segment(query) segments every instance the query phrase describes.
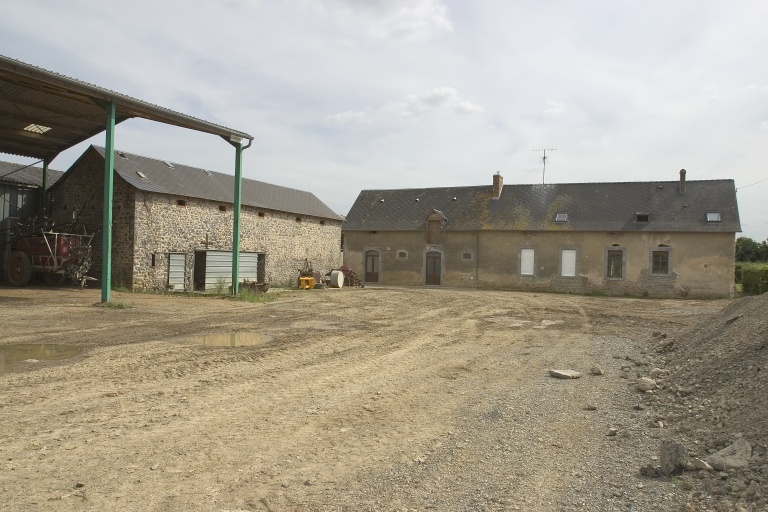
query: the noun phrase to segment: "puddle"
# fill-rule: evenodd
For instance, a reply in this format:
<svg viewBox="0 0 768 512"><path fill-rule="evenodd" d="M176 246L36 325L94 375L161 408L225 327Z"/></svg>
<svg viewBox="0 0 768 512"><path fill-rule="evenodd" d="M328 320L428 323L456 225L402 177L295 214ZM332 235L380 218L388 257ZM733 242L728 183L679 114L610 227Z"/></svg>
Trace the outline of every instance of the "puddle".
<svg viewBox="0 0 768 512"><path fill-rule="evenodd" d="M189 338L186 341L198 344L210 346L228 346L232 347L251 346L265 344L273 340L273 336L248 332L238 332L240 333L206 335Z"/></svg>
<svg viewBox="0 0 768 512"><path fill-rule="evenodd" d="M36 363L41 360L60 360L74 357L82 352L82 347L56 344L13 344L9 345L0 345L0 373L5 373L10 366L15 363L22 362Z"/></svg>

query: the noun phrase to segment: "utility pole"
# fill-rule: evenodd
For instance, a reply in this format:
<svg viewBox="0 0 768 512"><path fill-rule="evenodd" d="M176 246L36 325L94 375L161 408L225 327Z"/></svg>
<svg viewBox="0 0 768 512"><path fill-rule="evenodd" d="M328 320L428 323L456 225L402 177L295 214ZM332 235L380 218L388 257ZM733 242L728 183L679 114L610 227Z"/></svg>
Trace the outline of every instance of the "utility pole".
<svg viewBox="0 0 768 512"><path fill-rule="evenodd" d="M537 152L543 152L542 162L543 162L542 180L542 184L546 183L545 182L545 172L546 168L547 152L548 151L552 152L558 150L555 148L544 148L540 149L535 149L532 151Z"/></svg>

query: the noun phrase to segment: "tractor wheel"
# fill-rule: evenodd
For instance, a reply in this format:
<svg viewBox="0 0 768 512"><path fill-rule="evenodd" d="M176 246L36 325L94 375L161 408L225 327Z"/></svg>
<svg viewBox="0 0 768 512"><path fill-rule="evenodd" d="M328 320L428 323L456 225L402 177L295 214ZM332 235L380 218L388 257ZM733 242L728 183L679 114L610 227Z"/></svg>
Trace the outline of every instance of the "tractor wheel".
<svg viewBox="0 0 768 512"><path fill-rule="evenodd" d="M30 280L32 269L31 261L28 255L22 251L14 251L6 264L5 273L5 278L7 283L13 286L25 286Z"/></svg>
<svg viewBox="0 0 768 512"><path fill-rule="evenodd" d="M65 282L67 278L66 274L64 273L45 272L43 278L44 276L44 281L47 286L62 286Z"/></svg>

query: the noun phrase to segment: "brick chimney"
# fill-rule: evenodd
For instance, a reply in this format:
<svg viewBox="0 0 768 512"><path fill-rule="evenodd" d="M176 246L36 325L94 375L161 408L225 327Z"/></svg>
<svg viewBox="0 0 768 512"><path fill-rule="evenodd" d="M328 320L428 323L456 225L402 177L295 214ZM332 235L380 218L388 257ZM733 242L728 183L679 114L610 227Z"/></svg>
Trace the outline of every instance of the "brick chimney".
<svg viewBox="0 0 768 512"><path fill-rule="evenodd" d="M503 178L498 171L497 173L493 175L493 192L492 199L499 199L502 191L503 185Z"/></svg>
<svg viewBox="0 0 768 512"><path fill-rule="evenodd" d="M686 170L682 168L679 172L680 177L679 182L679 190L680 194L684 194L686 191Z"/></svg>

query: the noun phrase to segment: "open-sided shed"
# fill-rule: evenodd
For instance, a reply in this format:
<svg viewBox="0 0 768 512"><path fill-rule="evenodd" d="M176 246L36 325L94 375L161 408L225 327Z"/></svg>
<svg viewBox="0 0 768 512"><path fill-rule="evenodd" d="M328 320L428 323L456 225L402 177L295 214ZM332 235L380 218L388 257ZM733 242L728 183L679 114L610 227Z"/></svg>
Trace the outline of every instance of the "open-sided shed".
<svg viewBox="0 0 768 512"><path fill-rule="evenodd" d="M102 302L109 302L111 282L111 253L114 152L115 126L125 120L137 117L220 136L235 148L235 171L232 286L233 293L237 293L239 265L240 213L242 170L242 151L250 146L253 139L251 135L174 111L113 91L0 55L0 152L39 159L44 163L43 191L47 185L46 171L51 161L63 151L104 131L106 153L104 177L104 210L102 232Z"/></svg>

